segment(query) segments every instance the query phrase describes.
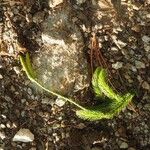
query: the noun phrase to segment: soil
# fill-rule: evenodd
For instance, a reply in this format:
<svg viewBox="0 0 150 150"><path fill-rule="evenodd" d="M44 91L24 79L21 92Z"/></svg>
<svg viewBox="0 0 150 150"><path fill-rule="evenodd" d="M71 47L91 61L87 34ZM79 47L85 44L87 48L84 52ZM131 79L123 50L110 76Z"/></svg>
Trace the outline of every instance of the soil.
<svg viewBox="0 0 150 150"><path fill-rule="evenodd" d="M71 0L62 2L56 1L56 6L51 6L47 0L13 0L9 1L5 0L0 0L0 150L90 150L116 150L120 149L135 150L150 150L150 71L150 0L132 0L102 1L90 0L82 1L78 0L77 3ZM117 91L123 93L129 91L135 92L135 96L132 102L135 108L127 107L117 116L112 119L92 122L79 119L75 114L75 107L68 103L63 103L54 97L42 91L37 91L31 87L31 83L23 71L18 58L18 53L24 53L27 49L32 56L36 53L40 53L40 50L43 45L41 38L42 31L41 26L42 22L57 9L61 9L63 7L70 7L71 12L70 19L80 30L83 36L85 47L83 50L89 66L89 74L91 73L90 62L91 47L90 42L94 32L98 40L101 52L111 73L111 79ZM92 92L92 87L73 94L74 98L85 99L79 102L86 105L94 104L94 96ZM13 138L22 127L28 129L34 136L33 142L19 142L13 141ZM93 68L100 66L95 55L93 55Z"/></svg>

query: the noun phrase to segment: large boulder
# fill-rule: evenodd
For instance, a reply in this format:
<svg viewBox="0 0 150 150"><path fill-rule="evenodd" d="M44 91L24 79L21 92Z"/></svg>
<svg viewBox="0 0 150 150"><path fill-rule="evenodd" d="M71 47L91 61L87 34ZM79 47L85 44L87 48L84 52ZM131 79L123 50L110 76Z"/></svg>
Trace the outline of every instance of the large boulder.
<svg viewBox="0 0 150 150"><path fill-rule="evenodd" d="M47 19L42 23L42 36L43 44L44 44L40 51L34 56L33 57L33 65L36 71L38 81L39 81L47 88L53 91L58 92L64 94L74 91L82 90L83 89L89 85L87 65L87 63L84 52L83 53L84 43L83 38L81 33L78 27L71 21L70 16L70 8L59 8L51 13Z"/></svg>

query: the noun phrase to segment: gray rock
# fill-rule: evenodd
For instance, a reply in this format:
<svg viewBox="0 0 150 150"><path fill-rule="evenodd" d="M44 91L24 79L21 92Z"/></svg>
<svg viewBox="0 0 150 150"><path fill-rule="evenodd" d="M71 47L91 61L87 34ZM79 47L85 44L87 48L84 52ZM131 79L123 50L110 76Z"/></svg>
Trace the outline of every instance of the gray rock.
<svg viewBox="0 0 150 150"><path fill-rule="evenodd" d="M78 27L72 23L69 19L70 13L70 8L65 7L60 10L59 9L55 10L55 12L48 17L46 21L43 22L42 27L42 38L44 45L40 52L34 56L33 57L33 65L36 70L37 76L37 80L40 81L43 86L53 91L58 92L62 94L65 94L74 91L82 90L83 89L89 85L88 81L88 77L87 62L84 55L83 50L84 44L83 40L82 35Z"/></svg>
<svg viewBox="0 0 150 150"><path fill-rule="evenodd" d="M20 142L32 142L34 139L34 135L29 131L31 130L23 128L21 129L17 132L13 138L13 141Z"/></svg>

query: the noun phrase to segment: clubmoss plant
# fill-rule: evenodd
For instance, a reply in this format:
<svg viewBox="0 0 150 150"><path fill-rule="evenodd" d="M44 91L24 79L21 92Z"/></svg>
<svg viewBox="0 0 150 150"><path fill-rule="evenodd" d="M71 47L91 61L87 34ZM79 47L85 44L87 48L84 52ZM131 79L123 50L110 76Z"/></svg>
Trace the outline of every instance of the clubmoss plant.
<svg viewBox="0 0 150 150"><path fill-rule="evenodd" d="M98 120L105 118L108 119L112 118L119 113L122 109L128 105L128 104L132 99L134 95L130 93L124 94L126 95L121 95L117 93L115 93L111 87L108 84L106 80L107 78L106 70L98 67L94 73L92 80L93 89L97 97L99 97L100 104L96 106L88 107L85 108L72 100L73 99L67 98L46 88L36 79L36 75L32 68L32 66L30 60L29 54L28 51L24 57L24 55L20 55L20 61L23 68L26 73L27 77L34 83L38 86L42 88L42 89L55 96L59 97L65 101L67 101L75 105L79 110L76 111L76 115L81 118L87 120L93 121ZM103 102L102 100L103 98Z"/></svg>

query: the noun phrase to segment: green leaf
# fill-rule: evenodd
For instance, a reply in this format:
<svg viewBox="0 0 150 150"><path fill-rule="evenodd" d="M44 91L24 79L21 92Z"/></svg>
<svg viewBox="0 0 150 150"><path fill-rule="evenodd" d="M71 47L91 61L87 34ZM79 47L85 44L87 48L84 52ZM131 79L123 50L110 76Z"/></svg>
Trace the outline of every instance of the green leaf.
<svg viewBox="0 0 150 150"><path fill-rule="evenodd" d="M35 72L34 72L32 67L30 58L29 53L26 53L26 57L25 60L26 58L26 62L28 69L28 70L34 79L36 76Z"/></svg>
<svg viewBox="0 0 150 150"><path fill-rule="evenodd" d="M28 69L28 67L26 63L26 61L23 55L20 55L20 61L24 71L26 72L27 76L31 81L32 79L32 75Z"/></svg>
<svg viewBox="0 0 150 150"><path fill-rule="evenodd" d="M104 96L100 88L99 89L98 80L99 74L101 70L100 68L97 68L94 73L92 79L92 83L93 89L97 97L101 97L102 98Z"/></svg>
<svg viewBox="0 0 150 150"><path fill-rule="evenodd" d="M107 76L106 70L99 67L98 67L95 72L94 75L95 77L96 75L97 82L96 84L94 80L94 82L96 86L94 86L94 90L97 95L98 91L98 89L100 93L104 93L104 96L105 94L108 98L119 101L120 100L122 100L121 96L114 92L113 90L108 84L106 80Z"/></svg>
<svg viewBox="0 0 150 150"><path fill-rule="evenodd" d="M87 120L94 121L102 119L110 119L119 114L122 109L126 107L131 100L132 100L133 96L133 95L129 93L125 95L123 101L118 102L118 101L105 102L96 106L86 108L86 110L80 110L76 111L76 115L81 118Z"/></svg>

